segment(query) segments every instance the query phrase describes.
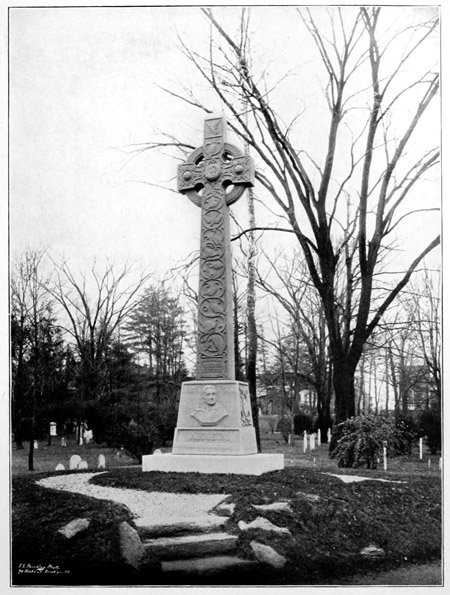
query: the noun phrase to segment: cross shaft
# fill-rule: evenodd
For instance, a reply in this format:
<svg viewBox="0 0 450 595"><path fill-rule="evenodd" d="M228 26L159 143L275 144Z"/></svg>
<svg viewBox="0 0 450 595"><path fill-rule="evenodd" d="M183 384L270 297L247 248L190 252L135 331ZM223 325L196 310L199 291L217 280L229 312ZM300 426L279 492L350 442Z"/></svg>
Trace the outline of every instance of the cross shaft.
<svg viewBox="0 0 450 595"><path fill-rule="evenodd" d="M238 200L246 188L253 185L254 170L251 158L242 154L237 147L226 142L226 121L222 116L205 119L204 143L190 155L186 162L178 166L178 190L189 197L201 210L200 280L199 287L197 348L197 380L208 379L228 379L232 381L235 377L233 313L231 270L231 252L229 222L229 205Z"/></svg>

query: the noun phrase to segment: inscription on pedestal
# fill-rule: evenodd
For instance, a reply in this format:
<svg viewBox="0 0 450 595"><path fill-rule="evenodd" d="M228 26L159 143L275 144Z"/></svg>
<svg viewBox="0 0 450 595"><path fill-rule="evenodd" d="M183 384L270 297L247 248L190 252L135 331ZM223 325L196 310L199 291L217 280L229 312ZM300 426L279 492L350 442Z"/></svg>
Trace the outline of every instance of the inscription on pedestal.
<svg viewBox="0 0 450 595"><path fill-rule="evenodd" d="M187 439L188 441L193 442L202 442L206 441L219 442L231 442L231 436L224 433L216 432L203 432L192 432Z"/></svg>
<svg viewBox="0 0 450 595"><path fill-rule="evenodd" d="M212 430L204 430L186 429L178 428L177 442L182 443L238 443L239 439L239 433L235 430L216 429Z"/></svg>

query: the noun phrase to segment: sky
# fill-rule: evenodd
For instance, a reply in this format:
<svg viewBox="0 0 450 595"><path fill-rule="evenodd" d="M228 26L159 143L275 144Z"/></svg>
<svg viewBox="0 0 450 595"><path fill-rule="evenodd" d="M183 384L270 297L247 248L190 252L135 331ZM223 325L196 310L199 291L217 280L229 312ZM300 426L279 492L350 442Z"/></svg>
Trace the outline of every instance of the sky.
<svg viewBox="0 0 450 595"><path fill-rule="evenodd" d="M132 259L161 273L198 247L199 211L183 196L149 186L147 182L164 183L174 177L177 164L161 160L156 154L130 159L130 145L150 141L154 128L164 127L165 118L181 118L181 112L169 113L170 105L152 83L154 79L162 80L177 60L173 35L167 27L168 13L165 9L77 9L45 9L12 11L10 24L11 100L10 126L12 131L11 168L11 250L14 255L27 245L47 245L55 256L62 255L75 266L81 267L95 257L116 260Z"/></svg>
<svg viewBox="0 0 450 595"><path fill-rule="evenodd" d="M84 270L94 258L122 262L128 258L161 277L199 247L200 211L185 197L176 192L176 159L156 153L132 154L133 148L154 139L159 130L176 131L178 138L192 144L201 144L203 114L161 91L158 85L173 86L174 81L198 81L191 65L180 53L176 35L195 44L205 43L209 29L198 8L157 7L109 8L15 8L10 11L9 31L10 87L10 245L12 258L19 256L26 247L47 247L55 258L65 258L74 269ZM264 33L263 38L255 36L255 44L267 61L282 56L285 67L302 61L301 57L284 50L299 31L280 6L254 11L255 29ZM313 110L315 99L306 80L302 87L302 104ZM246 221L246 207L242 199L235 208L242 222ZM298 102L284 96L285 106L298 110ZM305 141L316 135L318 145L324 141L312 127ZM279 236L268 241L280 242ZM420 234L420 226L413 235Z"/></svg>

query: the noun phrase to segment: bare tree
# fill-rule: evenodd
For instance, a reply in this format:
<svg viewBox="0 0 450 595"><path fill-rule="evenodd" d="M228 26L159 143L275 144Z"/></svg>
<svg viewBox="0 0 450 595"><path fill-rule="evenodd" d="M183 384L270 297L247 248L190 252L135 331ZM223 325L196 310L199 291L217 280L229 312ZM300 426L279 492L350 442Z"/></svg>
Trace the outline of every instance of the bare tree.
<svg viewBox="0 0 450 595"><path fill-rule="evenodd" d="M66 321L60 325L75 344L79 360L79 422L83 419L85 404L100 399L106 389L104 374L104 362L106 352L114 335L139 302L138 293L150 276L149 274L137 273L128 262L120 267L108 262L100 268L95 261L88 273L75 274L66 262L54 263L55 271L52 285L48 290L62 308Z"/></svg>
<svg viewBox="0 0 450 595"><path fill-rule="evenodd" d="M30 435L28 465L30 471L34 470L34 442L37 437L37 418L43 403L46 377L44 345L44 333L48 334L48 326L51 322L52 314L52 299L48 292L49 278L44 271L45 249L36 250L28 249L19 261L14 264L11 279L12 337L13 387L12 395L13 427L20 448L21 443L22 421L25 416L30 419ZM29 378L25 378L25 366L28 370Z"/></svg>
<svg viewBox="0 0 450 595"><path fill-rule="evenodd" d="M287 314L289 321L289 333L294 339L295 350L291 350L291 355L294 359L290 363L290 368L295 371L295 380L293 388L294 398L298 400L301 382L307 382L314 387L317 397L318 426L324 439L331 424L331 400L332 396L331 373L329 362L329 342L323 309L316 289L312 285L304 262L295 251L289 256L283 255L273 260L264 252L269 268L260 262L257 271L256 283L262 290L273 297Z"/></svg>
<svg viewBox="0 0 450 595"><path fill-rule="evenodd" d="M418 350L425 369L428 383L432 386L432 391L435 395L437 404L441 406L441 312L440 279L439 271L434 271L427 267L425 267L411 285L406 295L406 302L405 307L414 323L416 331L416 337Z"/></svg>
<svg viewBox="0 0 450 595"><path fill-rule="evenodd" d="M318 12L306 8L291 11L313 40L325 79L323 86L329 112L327 125L324 117L317 125L317 132L327 139L325 150L318 160L299 139L300 114L286 124L276 107L275 90L280 96L280 84L289 93L288 73L282 73L279 84L269 85L263 66L251 57L248 10L243 9L237 33L230 33L209 8L202 9L211 27L211 38L207 54L202 54L185 44L181 47L231 116L230 125L237 136L250 147L257 160L256 179L284 216L287 228L299 242L312 282L320 295L328 331L334 371L333 378L336 401L336 422L355 414L355 374L365 343L407 283L419 263L440 241L439 235L422 246L403 271L392 276L389 284L379 275L387 270L381 265L383 252L391 249L403 224L415 213L433 210L433 205L416 208L411 201L420 182L438 162L438 148L433 146L433 138L417 144L418 131L439 89L437 66L433 63L437 51L431 52L432 64L408 68L417 57L425 58L428 44L438 30L436 11L422 21L396 23L396 30L390 29L390 9L347 7L321 10L328 19L319 21ZM340 219L342 200L349 196L353 205L350 230L344 234L338 232L345 226ZM167 90L173 95L206 112L213 111L192 93ZM337 272L344 260L349 273L344 288L338 287ZM354 239L356 250L345 250L350 238ZM243 101L249 106L247 112L242 110Z"/></svg>

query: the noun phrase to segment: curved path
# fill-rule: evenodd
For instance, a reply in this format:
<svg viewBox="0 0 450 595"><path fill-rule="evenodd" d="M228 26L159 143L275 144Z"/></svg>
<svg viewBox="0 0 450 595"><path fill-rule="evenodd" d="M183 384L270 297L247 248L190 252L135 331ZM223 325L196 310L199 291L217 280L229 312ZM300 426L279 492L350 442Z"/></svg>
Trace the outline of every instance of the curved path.
<svg viewBox="0 0 450 595"><path fill-rule="evenodd" d="M203 517L216 506L227 498L227 494L178 494L162 492L149 492L138 490L101 486L89 483L91 478L102 473L78 473L74 474L62 475L49 477L38 481L38 485L48 488L76 493L95 498L112 501L127 506L135 517L151 517L156 520L169 517L186 517L190 518Z"/></svg>

